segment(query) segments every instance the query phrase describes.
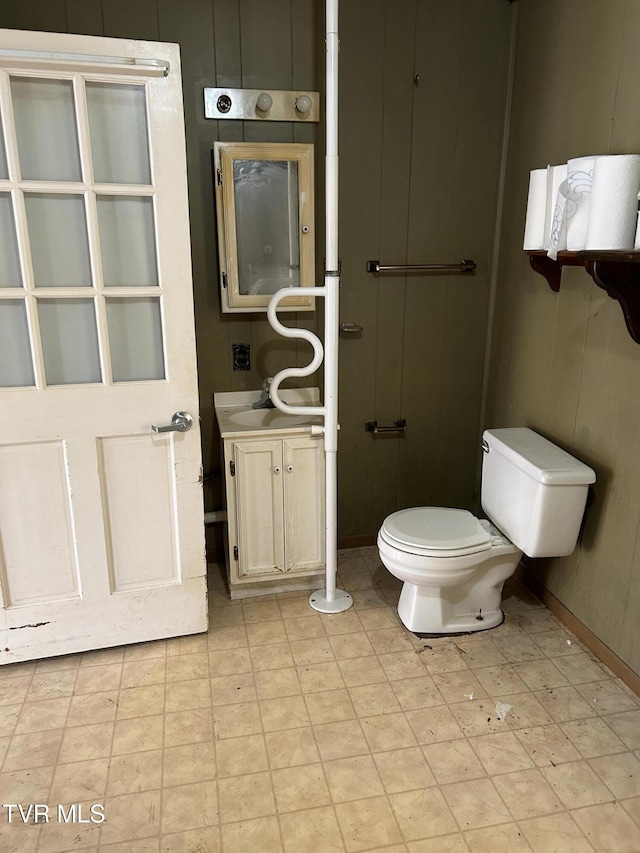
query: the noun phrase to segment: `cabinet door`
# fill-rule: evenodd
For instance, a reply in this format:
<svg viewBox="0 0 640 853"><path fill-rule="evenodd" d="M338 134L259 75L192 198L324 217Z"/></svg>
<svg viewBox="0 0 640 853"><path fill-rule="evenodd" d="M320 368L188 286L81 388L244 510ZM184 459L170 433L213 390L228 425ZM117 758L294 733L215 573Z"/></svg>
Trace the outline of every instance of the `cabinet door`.
<svg viewBox="0 0 640 853"><path fill-rule="evenodd" d="M284 560L282 442L278 440L270 441L258 440L234 443L234 455L236 470L238 553L238 574L240 578L285 571Z"/></svg>
<svg viewBox="0 0 640 853"><path fill-rule="evenodd" d="M286 571L306 570L324 566L325 560L325 479L323 442L320 438L305 437L301 438L284 439L283 444L285 516L286 544Z"/></svg>

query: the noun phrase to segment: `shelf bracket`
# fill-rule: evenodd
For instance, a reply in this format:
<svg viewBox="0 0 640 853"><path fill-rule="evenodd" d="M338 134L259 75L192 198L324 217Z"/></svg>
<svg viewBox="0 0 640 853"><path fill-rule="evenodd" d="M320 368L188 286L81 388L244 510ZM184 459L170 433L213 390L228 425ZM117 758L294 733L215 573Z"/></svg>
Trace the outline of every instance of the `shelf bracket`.
<svg viewBox="0 0 640 853"><path fill-rule="evenodd" d="M633 340L640 345L640 251L594 251L559 252L557 260L550 259L544 251L527 251L532 269L542 275L554 292L560 292L562 270L563 266L582 266L592 278L594 283L620 304L628 331Z"/></svg>
<svg viewBox="0 0 640 853"><path fill-rule="evenodd" d="M540 274L546 279L549 286L556 293L560 291L561 275L562 269L560 265L545 255L539 255L529 254L530 265L534 271Z"/></svg>
<svg viewBox="0 0 640 853"><path fill-rule="evenodd" d="M626 325L630 335L635 342L640 344L640 268L634 264L628 264L599 260L591 260L586 263L586 268L596 284L607 292L609 296L619 302L622 309Z"/></svg>

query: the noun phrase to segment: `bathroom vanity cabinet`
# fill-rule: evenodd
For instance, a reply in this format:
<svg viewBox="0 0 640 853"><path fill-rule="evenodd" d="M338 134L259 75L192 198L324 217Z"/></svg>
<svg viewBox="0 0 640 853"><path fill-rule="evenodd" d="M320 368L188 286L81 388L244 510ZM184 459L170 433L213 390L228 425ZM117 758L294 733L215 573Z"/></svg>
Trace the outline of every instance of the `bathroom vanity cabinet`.
<svg viewBox="0 0 640 853"><path fill-rule="evenodd" d="M229 544L229 580L232 589L266 579L283 580L283 576L316 573L324 567L324 467L322 439L318 437L290 435L282 438L258 437L224 442Z"/></svg>
<svg viewBox="0 0 640 853"><path fill-rule="evenodd" d="M284 415L274 410L252 410L248 407L221 407L216 406L223 447L227 520L226 553L230 598L239 598L271 592L316 588L325 566L325 520L324 516L325 474L323 438L312 430L314 424L301 422L304 418Z"/></svg>

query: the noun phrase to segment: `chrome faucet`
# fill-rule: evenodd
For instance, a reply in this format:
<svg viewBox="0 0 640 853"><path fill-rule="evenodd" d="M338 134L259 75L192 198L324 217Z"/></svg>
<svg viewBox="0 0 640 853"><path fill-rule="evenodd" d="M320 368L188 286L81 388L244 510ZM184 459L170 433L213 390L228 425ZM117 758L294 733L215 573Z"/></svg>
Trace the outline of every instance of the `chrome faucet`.
<svg viewBox="0 0 640 853"><path fill-rule="evenodd" d="M252 409L275 408L275 406L270 397L270 387L273 377L269 377L262 383L262 393L259 400L252 404Z"/></svg>

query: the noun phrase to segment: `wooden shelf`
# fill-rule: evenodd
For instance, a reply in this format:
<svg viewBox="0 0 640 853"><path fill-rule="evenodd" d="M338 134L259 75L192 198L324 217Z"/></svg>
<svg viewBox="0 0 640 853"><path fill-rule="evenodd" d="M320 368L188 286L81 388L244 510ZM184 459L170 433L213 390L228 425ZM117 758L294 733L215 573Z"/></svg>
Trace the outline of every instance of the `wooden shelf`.
<svg viewBox="0 0 640 853"><path fill-rule="evenodd" d="M553 291L559 292L561 283L562 267L567 266L583 266L597 285L606 291L609 296L620 303L628 330L633 340L640 344L640 251L596 251L560 252L555 261L548 257L545 251L528 251L531 267L545 278Z"/></svg>

